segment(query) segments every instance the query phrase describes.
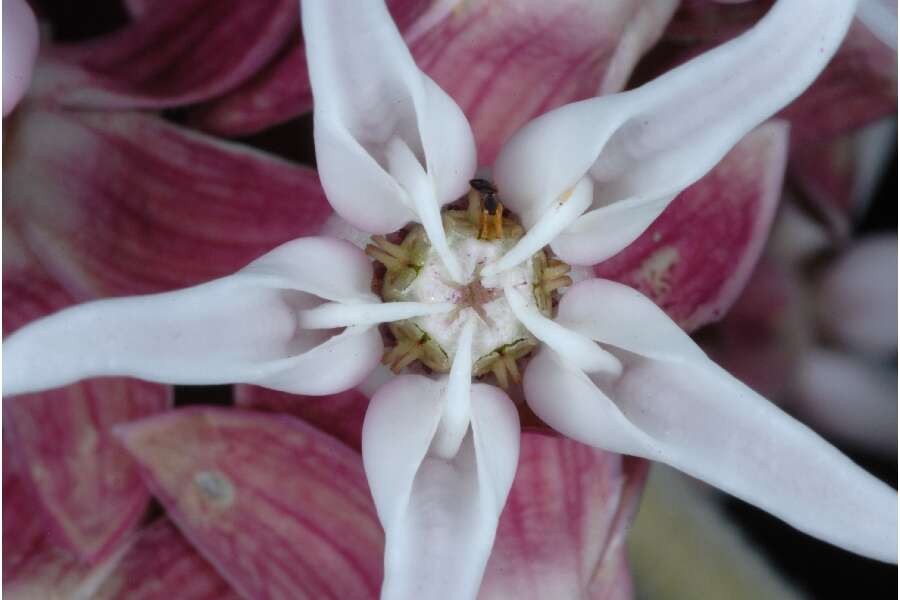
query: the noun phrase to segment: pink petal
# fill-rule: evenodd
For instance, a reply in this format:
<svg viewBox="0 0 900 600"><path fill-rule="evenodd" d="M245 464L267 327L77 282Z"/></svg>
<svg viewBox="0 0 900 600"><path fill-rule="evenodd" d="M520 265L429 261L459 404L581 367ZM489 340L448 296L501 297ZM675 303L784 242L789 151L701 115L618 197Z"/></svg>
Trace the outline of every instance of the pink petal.
<svg viewBox="0 0 900 600"><path fill-rule="evenodd" d="M629 572L618 568L625 545L625 534L637 505L648 463L593 449L571 440L535 433L525 433L522 438L519 465L510 495L501 517L494 549L489 562L479 598L518 598L523 600L545 598L584 598L590 586L594 598L614 598L612 591Z"/></svg>
<svg viewBox="0 0 900 600"><path fill-rule="evenodd" d="M13 577L21 566L27 562L30 556L39 551L46 536L45 524L40 511L35 510L34 497L25 476L21 472L8 439L4 434L2 443L3 449L2 461L3 477L2 491L3 501L3 530L2 577L4 584Z"/></svg>
<svg viewBox="0 0 900 600"><path fill-rule="evenodd" d="M307 68L306 52L299 33L284 46L279 54L255 76L227 94L191 110L189 119L193 125L220 135L231 136L250 134L287 121L310 110L312 106L312 97ZM431 3L420 0L388 0L388 7L400 30L405 31ZM145 0L132 0L135 5Z"/></svg>
<svg viewBox="0 0 900 600"><path fill-rule="evenodd" d="M25 395L4 400L4 421L11 443L21 459L24 471L35 493L37 505L47 516L55 540L83 560L100 561L119 545L126 534L136 526L146 507L149 497L132 461L121 449L111 434L112 426L166 410L170 405L169 393L162 386L121 379L105 379L80 384L45 393Z"/></svg>
<svg viewBox="0 0 900 600"><path fill-rule="evenodd" d="M467 116L476 136L479 164L491 165L501 146L516 130L536 116L567 103L621 90L638 58L657 39L675 7L675 2L637 2L622 0L600 3L589 3L578 0L550 3L539 0L490 2L482 0L450 7L445 3L437 3L406 30L406 38L419 66L456 100Z"/></svg>
<svg viewBox="0 0 900 600"><path fill-rule="evenodd" d="M105 37L76 45L58 47L48 52L52 60L39 67L37 87L40 95L50 95L66 105L97 108L160 108L188 104L208 99L232 89L252 75L277 52L296 28L297 3L287 0L239 1L178 0L144 13L130 25Z"/></svg>
<svg viewBox="0 0 900 600"><path fill-rule="evenodd" d="M327 396L306 396L286 393L250 385L239 385L234 387L234 401L237 406L267 412L287 414L299 418L320 430L333 436L357 450L361 448L362 425L369 398L356 389Z"/></svg>
<svg viewBox="0 0 900 600"><path fill-rule="evenodd" d="M331 213L313 170L281 161L261 153L192 133L150 116L129 113L103 114L37 110L25 113L6 139L4 175L4 219L17 223L26 246L37 254L55 278L80 300L109 295L149 293L182 287L231 273L285 241L316 231Z"/></svg>
<svg viewBox="0 0 900 600"><path fill-rule="evenodd" d="M79 562L62 550L48 546L44 546L29 557L27 561L21 565L13 579L4 583L3 598L10 600L42 600L95 598L95 594L98 588L106 579L121 558L127 546L123 546L97 564L91 565Z"/></svg>
<svg viewBox="0 0 900 600"><path fill-rule="evenodd" d="M595 266L596 275L633 286L652 299L683 327L692 330L722 317L742 290L762 250L780 196L786 156L788 130L783 122L773 121L751 132L708 174L681 193L644 234L619 254Z"/></svg>
<svg viewBox="0 0 900 600"><path fill-rule="evenodd" d="M240 597L212 567L187 541L167 519L160 519L137 533L131 545L116 567L109 575L94 597L98 600L109 600L123 598L131 600L161 600L165 598L177 598L181 600L236 600Z"/></svg>
<svg viewBox="0 0 900 600"><path fill-rule="evenodd" d="M24 0L6 0L3 4L3 88L2 113L4 117L9 114L25 94L30 84L38 49L38 28L34 14L28 5Z"/></svg>
<svg viewBox="0 0 900 600"><path fill-rule="evenodd" d="M366 485L359 456L342 444L295 419L251 413L247 411L197 408L177 411L120 428L121 440L141 465L144 479L192 544L242 596L256 598L363 598L376 596L381 579L382 536Z"/></svg>
<svg viewBox="0 0 900 600"><path fill-rule="evenodd" d="M4 427L35 500L28 510L43 513L54 539L84 560L100 561L119 545L141 516L149 498L132 462L109 433L113 425L166 410L171 402L167 388L132 380L106 379L72 386L49 392L4 400ZM71 297L38 266L31 255L18 243L14 229L4 228L4 333L8 334L27 322L72 303Z"/></svg>
<svg viewBox="0 0 900 600"><path fill-rule="evenodd" d="M782 111L781 116L790 120L792 127L792 141L797 144L818 140L851 130L888 115L895 114L897 110L897 52L882 42L864 25L857 20L851 27L843 43L827 67L808 90Z"/></svg>
<svg viewBox="0 0 900 600"><path fill-rule="evenodd" d="M223 135L234 136L254 133L283 122L309 111L312 107L312 94L307 69L306 54L302 45L289 44L275 58L252 78L228 94L190 111L190 124L205 130ZM299 31L295 37L300 37Z"/></svg>
<svg viewBox="0 0 900 600"><path fill-rule="evenodd" d="M838 234L849 235L852 220L863 215L873 199L873 194L895 149L897 134L896 120L887 118L832 138L809 141L802 140L792 143L790 152L789 177L805 201L809 202Z"/></svg>

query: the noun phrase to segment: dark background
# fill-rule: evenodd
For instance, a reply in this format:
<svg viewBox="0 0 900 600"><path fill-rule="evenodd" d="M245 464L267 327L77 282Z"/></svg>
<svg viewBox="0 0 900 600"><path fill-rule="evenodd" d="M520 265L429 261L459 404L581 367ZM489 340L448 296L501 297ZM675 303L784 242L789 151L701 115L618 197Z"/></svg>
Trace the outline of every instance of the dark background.
<svg viewBox="0 0 900 600"><path fill-rule="evenodd" d="M741 525L749 539L766 552L772 564L801 591L814 598L831 599L887 597L894 598L897 590L897 567L863 558L811 538L763 512L738 500L729 499L726 504L726 513ZM128 18L120 0L32 0L32 4L42 20L50 24L54 40L68 42L83 40L110 31L125 24ZM300 162L313 164L311 119L307 116L239 141ZM897 158L895 145L893 157L889 161L877 194L857 228L857 234L880 232L896 232L898 212ZM176 387L176 404L231 404L231 389L227 386ZM853 460L881 479L897 488L898 464L896 458L889 460L863 453L852 447L838 445ZM178 110L165 113L170 120L179 121L181 115Z"/></svg>

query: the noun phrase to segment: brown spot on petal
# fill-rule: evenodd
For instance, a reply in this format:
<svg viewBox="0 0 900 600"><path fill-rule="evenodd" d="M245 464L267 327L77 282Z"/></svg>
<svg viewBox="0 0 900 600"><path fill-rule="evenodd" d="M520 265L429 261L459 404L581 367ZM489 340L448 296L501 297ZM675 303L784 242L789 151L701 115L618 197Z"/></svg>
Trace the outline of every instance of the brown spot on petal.
<svg viewBox="0 0 900 600"><path fill-rule="evenodd" d="M219 508L225 508L231 505L234 499L234 488L230 480L223 473L216 471L201 471L194 476L193 482L200 495L211 504Z"/></svg>
<svg viewBox="0 0 900 600"><path fill-rule="evenodd" d="M673 246L665 246L656 251L642 262L635 276L636 283L652 297L656 301L663 299L669 292L671 288L671 273L673 268L679 261L679 250Z"/></svg>

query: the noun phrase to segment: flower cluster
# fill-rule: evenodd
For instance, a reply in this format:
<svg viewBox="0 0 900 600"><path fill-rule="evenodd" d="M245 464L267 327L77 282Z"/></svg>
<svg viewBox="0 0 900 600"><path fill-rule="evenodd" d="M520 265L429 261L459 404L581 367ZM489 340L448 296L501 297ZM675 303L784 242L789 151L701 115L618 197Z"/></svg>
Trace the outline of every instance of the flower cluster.
<svg viewBox="0 0 900 600"><path fill-rule="evenodd" d="M34 546L10 558L10 578L24 594L49 584L48 569L67 574L72 588L114 596L153 571L146 557L183 555L208 595L353 597L432 598L510 597L523 587L533 548L556 548L535 597L577 597L589 589L607 594L628 579L619 537L632 509L644 464L618 454L663 462L766 510L800 530L864 556L897 562L897 493L710 360L683 330L716 319L736 297L758 257L779 196L789 130L776 116L815 81L846 37L856 6L850 1L780 0L748 30L630 90L620 92L640 55L656 41L676 10L674 1L530 8L520 22L492 4L463 8L303 0L303 48L284 51L295 23L282 2L238 3L199 17L190 7L153 17L153 3L133 2L134 30L41 57L30 92L10 121L11 159L3 177L16 196L5 199L5 286L14 298L5 311L16 330L3 341L3 384L12 448L22 466L9 466L9 485L26 480L58 528L53 537L85 561L77 566L47 549L48 539L24 527L16 534ZM273 96L312 96L317 173L132 111L203 103L187 120L208 129L235 133L285 117ZM59 449L39 442L67 410L88 411L102 437L59 435L93 465L98 454L120 460L129 479L69 491L71 471L40 472ZM259 388L303 396L298 412L308 423L243 410L198 408L173 410L165 388L146 382L173 384L239 384L238 403L258 408L278 397ZM532 17L549 31L564 23L568 40L534 86L512 39L482 35L492 20L526 28ZM751 215L719 235L724 208L684 226L692 211L675 212L693 190L708 207L729 200ZM636 252L630 264L654 299L603 274ZM192 34L201 37L200 70L174 64L170 57ZM658 297L671 295L678 281L693 281L703 293L664 312ZM149 491L166 506L167 518L134 533ZM585 529L581 534L553 540L541 524L504 522L504 514ZM92 522L85 504L115 499L116 522ZM596 522L611 535L599 551L579 539L594 536ZM586 23L603 24L612 42L601 48ZM575 488L577 516L557 506ZM578 88L585 71L593 75L590 92ZM251 23L261 32L232 42ZM113 394L117 411L94 398ZM99 160L79 165L70 158L85 154ZM545 435L548 427L580 444ZM672 222L676 239L659 242ZM309 87L297 63L305 55ZM308 424L349 441L349 448ZM260 565L262 547L274 564Z"/></svg>

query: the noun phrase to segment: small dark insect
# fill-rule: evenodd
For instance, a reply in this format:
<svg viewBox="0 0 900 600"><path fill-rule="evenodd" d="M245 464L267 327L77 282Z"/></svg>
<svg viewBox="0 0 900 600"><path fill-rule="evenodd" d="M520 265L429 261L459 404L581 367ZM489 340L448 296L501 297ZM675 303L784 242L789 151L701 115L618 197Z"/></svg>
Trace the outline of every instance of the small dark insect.
<svg viewBox="0 0 900 600"><path fill-rule="evenodd" d="M480 239L502 239L503 235L503 230L502 228L504 207L497 197L497 188L489 181L482 179L471 179L470 186L481 195L482 210L481 219L481 224L479 236Z"/></svg>
<svg viewBox="0 0 900 600"><path fill-rule="evenodd" d="M497 188L490 182L484 179L471 179L470 186L481 194L482 198L483 207L491 216L496 213L499 203L497 196Z"/></svg>

